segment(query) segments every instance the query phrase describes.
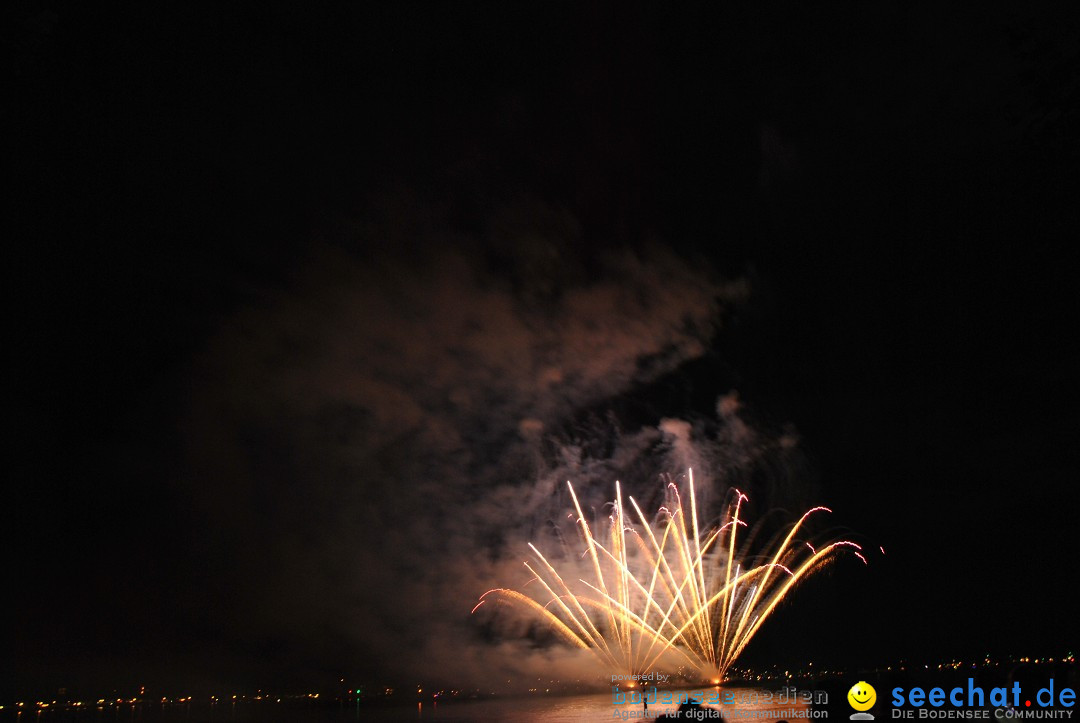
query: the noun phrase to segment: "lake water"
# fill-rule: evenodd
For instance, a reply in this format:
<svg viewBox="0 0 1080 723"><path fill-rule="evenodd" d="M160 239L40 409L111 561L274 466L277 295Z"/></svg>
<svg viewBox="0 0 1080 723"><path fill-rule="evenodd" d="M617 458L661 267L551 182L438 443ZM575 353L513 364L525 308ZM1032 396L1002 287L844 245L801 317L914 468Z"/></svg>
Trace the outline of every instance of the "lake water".
<svg viewBox="0 0 1080 723"><path fill-rule="evenodd" d="M507 699L445 704L438 708L431 706L419 706L410 717L394 717L393 720L470 721L508 721L516 723L568 723L582 721L615 720L643 720L644 710L641 703L614 705L612 695L608 693L582 696ZM728 722L762 723L801 720L809 706L800 702L784 705L750 700L760 692L752 688L739 689L725 688L724 693L733 692L738 703L709 705L709 694L716 689L704 689L706 708L720 711ZM660 691L660 700L648 706L648 716L654 719L662 714L675 712L679 705L669 696L666 703L664 695L673 696L679 691Z"/></svg>
<svg viewBox="0 0 1080 723"><path fill-rule="evenodd" d="M661 691L657 702L648 705L648 718L643 718L644 710L640 702L615 704L611 693L569 696L544 696L453 701L442 703L426 702L408 705L298 709L276 704L246 705L219 704L212 708L208 705L119 707L78 711L53 710L41 713L30 711L18 716L4 710L0 720L38 723L68 721L83 723L196 723L204 721L215 723L346 723L352 721L443 721L447 722L488 721L506 721L510 723L563 723L606 720L648 720L676 710L679 706L674 696L696 691ZM763 700L765 692L772 692L775 698L779 689L723 688L723 695L732 694L735 703L713 704L718 689L695 689L703 695L707 709L720 710L728 723L775 723L782 720L792 723L800 723L814 713L804 701L787 701L785 705Z"/></svg>

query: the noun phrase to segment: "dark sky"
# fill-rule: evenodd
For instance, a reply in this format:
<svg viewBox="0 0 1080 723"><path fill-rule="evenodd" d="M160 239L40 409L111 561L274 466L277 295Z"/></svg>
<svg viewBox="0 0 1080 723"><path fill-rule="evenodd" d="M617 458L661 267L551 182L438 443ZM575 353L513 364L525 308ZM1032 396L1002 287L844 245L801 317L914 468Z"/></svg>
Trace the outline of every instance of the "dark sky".
<svg viewBox="0 0 1080 723"><path fill-rule="evenodd" d="M262 3L203 9L44 3L5 9L4 154L16 229L4 243L8 322L7 588L15 603L13 660L5 664L3 693L150 680L160 685L295 684L353 678L407 680L459 669L462 679L529 671L530 660L466 614L491 582L519 586L524 546L566 507L556 485L570 477L599 506L619 477L645 498L692 456L712 490L736 482L763 508L829 504L834 524L876 549L869 568L844 560L800 589L746 654L748 662L845 665L1003 653L1057 655L1076 648L1077 618L1065 584L1078 574L1074 254L1080 150L1077 18L1047 7L955 8L935 3L747 4L678 9L657 5L390 4L330 10ZM692 455L656 429L664 418L690 422Z"/></svg>

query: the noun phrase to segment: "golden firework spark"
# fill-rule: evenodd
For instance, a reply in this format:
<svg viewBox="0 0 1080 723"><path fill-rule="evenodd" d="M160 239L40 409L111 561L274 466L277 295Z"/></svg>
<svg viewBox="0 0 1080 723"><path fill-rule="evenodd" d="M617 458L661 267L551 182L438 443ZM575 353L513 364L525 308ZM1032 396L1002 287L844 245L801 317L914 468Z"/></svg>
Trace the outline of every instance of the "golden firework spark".
<svg viewBox="0 0 1080 723"><path fill-rule="evenodd" d="M866 564L859 545L849 540L832 541L817 548L796 538L810 516L829 510L819 506L805 512L772 547L753 555L739 541L742 505L748 498L736 489L722 525L702 532L700 527L692 469L688 477L690 502L687 510L675 483L667 485L667 502L650 522L632 496L628 498L636 518L628 519L619 482L603 543L594 535L570 482L568 486L592 579L566 580L537 547L528 543L536 559L525 563L539 585L534 596L501 587L484 592L473 612L489 601L509 602L532 610L569 644L592 651L606 667L630 675L648 672L663 660L689 664L707 677L723 681L727 670L785 596L801 580L830 561L839 549L847 548Z"/></svg>

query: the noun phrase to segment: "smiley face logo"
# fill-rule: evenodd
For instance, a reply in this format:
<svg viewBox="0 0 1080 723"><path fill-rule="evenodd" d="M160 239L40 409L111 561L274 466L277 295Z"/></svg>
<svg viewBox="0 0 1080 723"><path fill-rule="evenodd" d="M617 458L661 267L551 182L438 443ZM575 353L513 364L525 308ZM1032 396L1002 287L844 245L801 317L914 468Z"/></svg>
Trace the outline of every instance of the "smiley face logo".
<svg viewBox="0 0 1080 723"><path fill-rule="evenodd" d="M864 681L859 681L848 691L847 698L849 703L854 710L862 712L866 711L873 707L876 701L876 692L874 688Z"/></svg>

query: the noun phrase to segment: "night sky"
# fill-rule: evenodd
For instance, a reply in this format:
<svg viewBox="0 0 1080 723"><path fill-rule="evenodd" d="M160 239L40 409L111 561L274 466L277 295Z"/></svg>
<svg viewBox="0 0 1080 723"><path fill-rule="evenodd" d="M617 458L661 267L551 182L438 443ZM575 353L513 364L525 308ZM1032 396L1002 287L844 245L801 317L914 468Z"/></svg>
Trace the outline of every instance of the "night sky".
<svg viewBox="0 0 1080 723"><path fill-rule="evenodd" d="M4 247L7 301L5 595L15 602L2 697L59 687L301 685L349 680L473 682L534 671L551 649L525 652L519 623L468 616L484 589L523 584L527 540L544 541L567 510L566 479L598 510L619 480L646 501L690 463L715 504L728 484L749 493L758 513L829 504L831 532L852 535L872 549L869 567L845 558L798 590L747 651L745 663L848 666L993 654L1064 655L1079 642L1075 602L1066 591L1078 574L1075 242L1080 236L1080 26L1075 15L1025 3L959 8L936 3L728 4L678 9L658 4L389 4L328 10L278 4L110 8L63 1L5 8L4 166L12 189Z"/></svg>

